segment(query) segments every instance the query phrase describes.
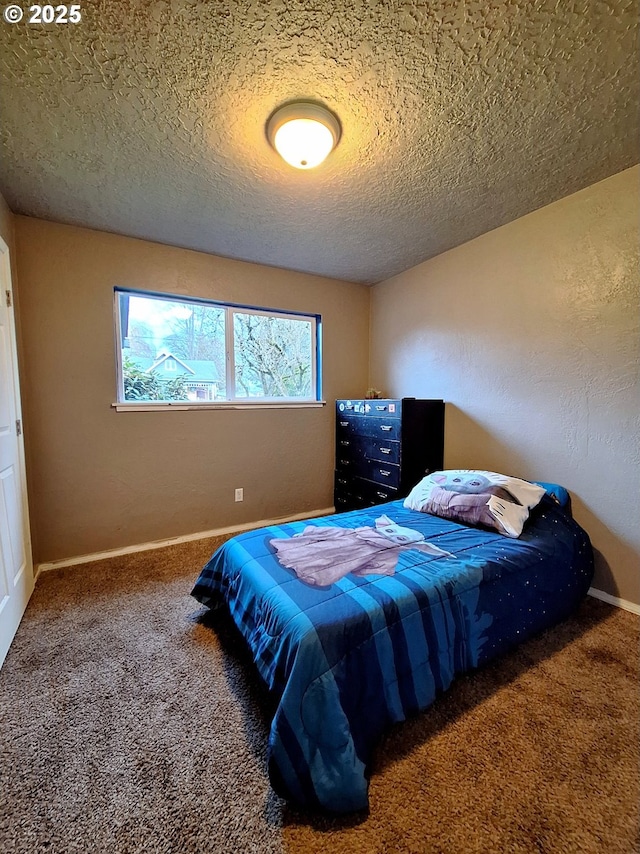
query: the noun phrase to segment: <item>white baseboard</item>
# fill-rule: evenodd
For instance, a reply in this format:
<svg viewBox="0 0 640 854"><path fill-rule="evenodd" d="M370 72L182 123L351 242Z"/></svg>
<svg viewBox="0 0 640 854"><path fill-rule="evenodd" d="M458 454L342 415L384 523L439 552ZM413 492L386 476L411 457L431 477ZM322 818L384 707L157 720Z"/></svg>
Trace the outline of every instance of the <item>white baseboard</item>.
<svg viewBox="0 0 640 854"><path fill-rule="evenodd" d="M335 512L335 508L331 507L275 519L265 520L206 531L114 549L38 564L36 570L35 581L40 576L41 572L93 562L107 558L116 557L143 551L156 549L187 542L229 534L233 534L257 528L324 516L331 515Z"/></svg>
<svg viewBox="0 0 640 854"><path fill-rule="evenodd" d="M590 588L588 591L588 595L640 616L640 606L627 600L622 599L594 588Z"/></svg>
<svg viewBox="0 0 640 854"><path fill-rule="evenodd" d="M35 568L34 584L37 582L41 573L50 570L78 565L105 559L197 540L229 534L233 534L252 529L330 515L335 512L335 507L330 507L306 513L221 528L160 540L54 561L37 564ZM640 605L625 600L594 588L589 588L588 595L640 616Z"/></svg>

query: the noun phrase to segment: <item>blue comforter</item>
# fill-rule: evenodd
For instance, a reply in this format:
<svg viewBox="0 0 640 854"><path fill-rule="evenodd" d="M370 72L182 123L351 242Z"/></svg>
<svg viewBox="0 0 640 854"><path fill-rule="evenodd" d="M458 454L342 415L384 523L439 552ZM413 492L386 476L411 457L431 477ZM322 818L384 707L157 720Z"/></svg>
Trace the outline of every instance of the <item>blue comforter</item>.
<svg viewBox="0 0 640 854"><path fill-rule="evenodd" d="M367 807L368 768L374 747L385 728L430 705L451 683L456 674L475 667L571 614L588 590L593 572L593 556L588 537L566 511L545 496L518 540L405 509L400 501L339 515L259 529L236 536L218 549L201 573L192 592L201 603L213 608L225 603L251 649L260 674L279 699L269 738L269 773L274 790L290 800L342 813ZM357 540L362 542L362 559L357 558Z"/></svg>

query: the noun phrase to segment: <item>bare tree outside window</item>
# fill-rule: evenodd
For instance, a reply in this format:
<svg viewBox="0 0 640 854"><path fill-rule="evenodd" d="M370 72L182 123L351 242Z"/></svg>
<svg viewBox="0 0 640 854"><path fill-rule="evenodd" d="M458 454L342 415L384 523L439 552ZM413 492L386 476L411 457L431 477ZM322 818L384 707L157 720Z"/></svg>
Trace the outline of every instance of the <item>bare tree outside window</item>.
<svg viewBox="0 0 640 854"><path fill-rule="evenodd" d="M234 344L236 355L236 396L309 397L312 393L312 346L311 323L305 320L291 319L256 314L234 313Z"/></svg>

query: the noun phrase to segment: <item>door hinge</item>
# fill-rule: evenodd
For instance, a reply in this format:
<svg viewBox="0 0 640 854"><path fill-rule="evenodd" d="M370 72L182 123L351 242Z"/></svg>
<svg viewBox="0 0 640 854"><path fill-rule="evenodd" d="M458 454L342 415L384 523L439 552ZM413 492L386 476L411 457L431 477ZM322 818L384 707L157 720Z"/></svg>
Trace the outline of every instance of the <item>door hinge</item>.
<svg viewBox="0 0 640 854"><path fill-rule="evenodd" d="M22 434L22 430L21 421L19 418L17 421L16 419L16 433L18 437Z"/></svg>
<svg viewBox="0 0 640 854"><path fill-rule="evenodd" d="M5 293L6 293L6 306L11 308L12 304L12 300L11 293L8 289Z"/></svg>

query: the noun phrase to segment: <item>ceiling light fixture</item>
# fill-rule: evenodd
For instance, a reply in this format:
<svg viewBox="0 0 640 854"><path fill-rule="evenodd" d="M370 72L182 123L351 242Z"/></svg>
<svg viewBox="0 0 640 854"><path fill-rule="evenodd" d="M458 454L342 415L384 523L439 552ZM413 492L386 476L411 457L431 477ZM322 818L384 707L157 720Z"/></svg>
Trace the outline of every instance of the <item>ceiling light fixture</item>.
<svg viewBox="0 0 640 854"><path fill-rule="evenodd" d="M323 106L310 102L299 101L287 104L277 109L270 117L267 124L267 136L270 143L286 162L298 169L310 169L322 163L339 142L341 134L340 124L336 116Z"/></svg>

